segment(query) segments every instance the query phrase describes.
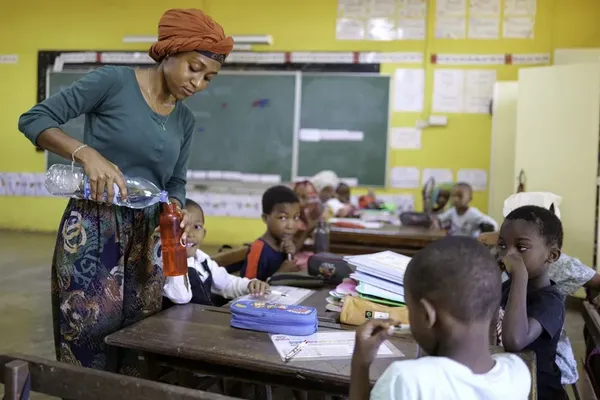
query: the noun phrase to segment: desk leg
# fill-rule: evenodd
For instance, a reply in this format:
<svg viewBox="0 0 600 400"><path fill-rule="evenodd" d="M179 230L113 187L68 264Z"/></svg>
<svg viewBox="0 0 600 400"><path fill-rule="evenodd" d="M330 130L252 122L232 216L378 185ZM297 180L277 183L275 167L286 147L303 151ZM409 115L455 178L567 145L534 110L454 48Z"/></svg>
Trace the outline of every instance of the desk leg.
<svg viewBox="0 0 600 400"><path fill-rule="evenodd" d="M141 353L138 357L140 368L141 378L153 381L158 381L160 376L160 368L157 363L156 358L153 354L149 353Z"/></svg>
<svg viewBox="0 0 600 400"><path fill-rule="evenodd" d="M259 399L272 400L272 388L270 385L266 385L256 384L255 387L255 399Z"/></svg>

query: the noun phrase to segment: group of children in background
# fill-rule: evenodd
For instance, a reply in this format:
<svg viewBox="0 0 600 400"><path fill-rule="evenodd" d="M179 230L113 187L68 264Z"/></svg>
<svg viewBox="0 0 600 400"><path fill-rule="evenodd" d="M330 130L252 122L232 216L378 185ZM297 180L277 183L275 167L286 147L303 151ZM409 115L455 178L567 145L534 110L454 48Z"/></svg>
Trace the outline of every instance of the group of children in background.
<svg viewBox="0 0 600 400"><path fill-rule="evenodd" d="M501 345L509 352L532 351L536 353L538 399L568 399L562 385L578 380L577 367L564 327L565 313L564 298L583 286L600 290L600 276L591 268L561 252L563 233L555 197L521 192L505 201L505 219L500 229L494 220L470 205L472 188L461 182L452 187L449 198L453 207L436 215L433 220L434 228L449 224L449 237L433 242L413 257L406 271L404 282L412 335L427 355L418 359L394 362L370 391L368 370L380 344L392 334L393 321L372 320L357 330L355 352L352 360L351 399L430 399L524 399L529 396L532 376L522 359L509 353L490 354L490 344ZM350 214L349 193L333 173L325 171L311 181L299 182L293 187L273 186L262 197L262 218L267 231L251 245L239 277L231 275L200 250L206 232L203 211L199 205L188 199L186 207L193 221L193 230L188 239L188 276L168 278L164 286L165 306L190 302L212 305L247 294L266 294L271 289L265 281L275 273L299 271L297 258L305 241L322 218ZM472 237L487 231L499 232L481 235L480 242Z"/></svg>

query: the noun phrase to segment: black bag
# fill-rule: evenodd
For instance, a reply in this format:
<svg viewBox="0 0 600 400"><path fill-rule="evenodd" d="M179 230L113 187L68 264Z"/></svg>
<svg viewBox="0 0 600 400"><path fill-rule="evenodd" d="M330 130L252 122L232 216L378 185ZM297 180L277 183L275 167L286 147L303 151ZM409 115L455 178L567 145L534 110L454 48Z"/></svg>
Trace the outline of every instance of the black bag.
<svg viewBox="0 0 600 400"><path fill-rule="evenodd" d="M310 256L308 260L308 271L309 275L323 277L326 284L334 284L336 285L342 283L343 279L348 278L353 271L351 267L343 258L343 257L336 254L323 252Z"/></svg>
<svg viewBox="0 0 600 400"><path fill-rule="evenodd" d="M271 286L288 286L312 289L316 289L320 288L324 286L324 281L323 277L311 276L305 274L307 273L283 273L274 275L267 279L267 283Z"/></svg>

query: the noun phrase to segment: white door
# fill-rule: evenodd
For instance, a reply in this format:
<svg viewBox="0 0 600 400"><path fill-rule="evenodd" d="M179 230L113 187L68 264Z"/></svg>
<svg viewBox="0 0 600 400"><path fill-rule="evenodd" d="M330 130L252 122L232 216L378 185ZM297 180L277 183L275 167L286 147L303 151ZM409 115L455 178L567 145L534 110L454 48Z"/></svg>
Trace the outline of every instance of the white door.
<svg viewBox="0 0 600 400"><path fill-rule="evenodd" d="M515 174L523 170L526 178L525 191L549 191L564 197L560 207L565 237L563 251L571 256L579 258L588 265L592 265L595 241L596 179L598 173L600 106L600 65L589 63L523 69L519 71L515 165Z"/></svg>

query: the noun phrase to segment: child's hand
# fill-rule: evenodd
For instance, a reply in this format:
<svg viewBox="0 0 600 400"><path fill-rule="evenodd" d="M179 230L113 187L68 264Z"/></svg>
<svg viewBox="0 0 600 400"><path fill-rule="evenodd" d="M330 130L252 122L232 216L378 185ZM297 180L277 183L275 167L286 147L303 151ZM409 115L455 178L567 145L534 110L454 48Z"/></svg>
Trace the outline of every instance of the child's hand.
<svg viewBox="0 0 600 400"><path fill-rule="evenodd" d="M258 296L262 296L266 294L267 294L270 289L270 286L265 282L257 280L254 280L250 282L248 286L248 290L251 295Z"/></svg>
<svg viewBox="0 0 600 400"><path fill-rule="evenodd" d="M294 255L296 252L296 247L294 243L293 238L290 236L284 236L281 243L281 252L288 254Z"/></svg>
<svg viewBox="0 0 600 400"><path fill-rule="evenodd" d="M293 258L290 262L290 260L285 260L281 265L277 272L278 273L296 272L300 271L300 269L296 262L297 261Z"/></svg>
<svg viewBox="0 0 600 400"><path fill-rule="evenodd" d="M511 254L506 256L501 259L501 262L511 277L519 278L524 280L528 279L528 272L525 265L523 260L520 255L516 253Z"/></svg>
<svg viewBox="0 0 600 400"><path fill-rule="evenodd" d="M393 327L395 323L391 320L370 320L358 328L356 332L356 340L353 357L354 361L370 365L375 357L380 346L383 342L391 336Z"/></svg>
<svg viewBox="0 0 600 400"><path fill-rule="evenodd" d="M431 224L430 228L433 229L441 229L441 225L440 222L437 218L433 217L431 219Z"/></svg>

